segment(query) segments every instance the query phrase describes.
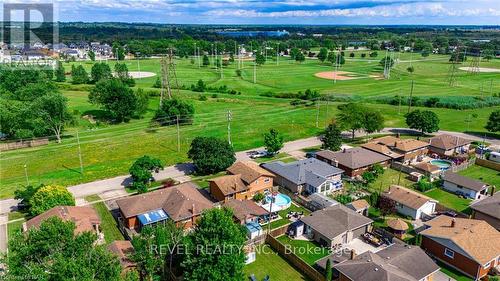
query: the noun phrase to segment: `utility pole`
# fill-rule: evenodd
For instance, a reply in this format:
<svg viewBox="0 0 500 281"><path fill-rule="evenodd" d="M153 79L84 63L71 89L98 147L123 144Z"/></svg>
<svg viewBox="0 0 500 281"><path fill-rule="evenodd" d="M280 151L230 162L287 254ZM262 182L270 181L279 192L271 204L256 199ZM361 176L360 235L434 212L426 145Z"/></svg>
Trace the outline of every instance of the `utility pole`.
<svg viewBox="0 0 500 281"><path fill-rule="evenodd" d="M493 79L490 79L490 95L492 95L492 89L493 83Z"/></svg>
<svg viewBox="0 0 500 281"><path fill-rule="evenodd" d="M231 136L231 127L230 127L232 119L232 114L231 110L228 110L227 113L227 119L228 125L227 123L228 137L228 141L229 145L231 145L232 147Z"/></svg>
<svg viewBox="0 0 500 281"><path fill-rule="evenodd" d="M255 85L256 81L256 59L254 59L254 65L253 78L253 82Z"/></svg>
<svg viewBox="0 0 500 281"><path fill-rule="evenodd" d="M412 80L411 83L411 88L409 98L409 102L408 113L410 113L412 104L412 97L414 86L414 80Z"/></svg>
<svg viewBox="0 0 500 281"><path fill-rule="evenodd" d="M139 79L142 78L142 74L140 70L140 63L139 56L137 56L137 63L138 69ZM138 52L137 54L139 54Z"/></svg>
<svg viewBox="0 0 500 281"><path fill-rule="evenodd" d="M198 58L198 67L201 68L201 59L200 54L200 50L199 46L197 50Z"/></svg>
<svg viewBox="0 0 500 281"><path fill-rule="evenodd" d="M78 147L78 153L80 165L80 172L82 176L83 174L83 163L82 159L81 148L79 136L79 132L77 130L76 134Z"/></svg>
<svg viewBox="0 0 500 281"><path fill-rule="evenodd" d="M335 63L334 78L334 84L336 84L337 79L339 58L339 54L338 49L336 53Z"/></svg>
<svg viewBox="0 0 500 281"><path fill-rule="evenodd" d="M316 128L320 127L319 126L319 112L320 108L319 99L316 103L317 110L316 119Z"/></svg>
<svg viewBox="0 0 500 281"><path fill-rule="evenodd" d="M276 64L278 67L279 63L279 46L280 46L278 42L276 50Z"/></svg>
<svg viewBox="0 0 500 281"><path fill-rule="evenodd" d="M176 116L176 120L177 136L177 151L180 152L180 134L179 119L179 115Z"/></svg>
<svg viewBox="0 0 500 281"><path fill-rule="evenodd" d="M400 88L399 100L398 113L399 116L401 112L401 105L402 93Z"/></svg>
<svg viewBox="0 0 500 281"><path fill-rule="evenodd" d="M27 164L24 164L24 169L26 182L29 187L30 184L27 170Z"/></svg>
<svg viewBox="0 0 500 281"><path fill-rule="evenodd" d="M329 101L330 99L328 94L326 97L327 101L326 99L326 114L325 123L325 127L327 127L328 123L329 115L328 117L329 112L328 114L329 108Z"/></svg>

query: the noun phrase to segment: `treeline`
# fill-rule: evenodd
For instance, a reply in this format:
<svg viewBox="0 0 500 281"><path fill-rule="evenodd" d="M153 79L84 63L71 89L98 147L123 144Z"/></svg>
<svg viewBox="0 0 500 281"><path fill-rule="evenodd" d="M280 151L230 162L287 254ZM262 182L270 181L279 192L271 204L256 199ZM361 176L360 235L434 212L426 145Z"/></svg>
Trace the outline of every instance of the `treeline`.
<svg viewBox="0 0 500 281"><path fill-rule="evenodd" d="M411 99L407 96L401 96L397 95L392 97L381 97L370 101L377 103L388 104L397 106L400 105L406 106L410 105L411 100L411 106L437 108L445 108L461 110L464 109L472 109L488 107L499 106L500 104L500 97L495 94L492 96L458 96L436 97L423 97L413 96Z"/></svg>

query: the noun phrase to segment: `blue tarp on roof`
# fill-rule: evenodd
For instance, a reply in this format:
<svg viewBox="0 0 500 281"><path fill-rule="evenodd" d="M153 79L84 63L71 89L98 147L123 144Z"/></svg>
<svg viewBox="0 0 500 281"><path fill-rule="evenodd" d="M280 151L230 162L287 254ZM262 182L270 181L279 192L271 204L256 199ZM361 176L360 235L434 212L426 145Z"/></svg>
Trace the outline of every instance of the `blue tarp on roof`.
<svg viewBox="0 0 500 281"><path fill-rule="evenodd" d="M168 216L162 209L158 209L158 210L151 211L137 216L140 222L143 226L155 223L161 221L163 221L169 218Z"/></svg>

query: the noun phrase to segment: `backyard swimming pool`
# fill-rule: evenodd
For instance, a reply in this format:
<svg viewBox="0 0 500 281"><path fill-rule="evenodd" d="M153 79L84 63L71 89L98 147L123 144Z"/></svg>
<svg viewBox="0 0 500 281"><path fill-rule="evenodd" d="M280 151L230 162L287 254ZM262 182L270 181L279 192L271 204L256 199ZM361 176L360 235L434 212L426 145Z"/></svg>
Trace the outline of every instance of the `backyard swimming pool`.
<svg viewBox="0 0 500 281"><path fill-rule="evenodd" d="M274 196L274 197L270 195L266 195L265 204L261 206L268 211L270 211L271 205L271 200L273 200L271 212L275 212L289 208L291 204L291 198L285 194L279 193Z"/></svg>
<svg viewBox="0 0 500 281"><path fill-rule="evenodd" d="M452 163L449 161L445 160L435 159L436 160L431 160L430 163L431 164L439 167L442 171L447 170L452 166Z"/></svg>

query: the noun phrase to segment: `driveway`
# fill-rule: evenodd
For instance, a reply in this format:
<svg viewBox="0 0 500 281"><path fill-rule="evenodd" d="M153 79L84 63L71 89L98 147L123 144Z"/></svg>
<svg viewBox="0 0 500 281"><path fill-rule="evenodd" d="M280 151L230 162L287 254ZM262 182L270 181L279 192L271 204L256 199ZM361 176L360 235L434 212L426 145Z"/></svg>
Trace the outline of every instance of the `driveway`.
<svg viewBox="0 0 500 281"><path fill-rule="evenodd" d="M451 277L450 277L441 271L438 271L434 273L432 281L455 281L457 280Z"/></svg>

